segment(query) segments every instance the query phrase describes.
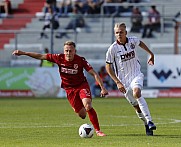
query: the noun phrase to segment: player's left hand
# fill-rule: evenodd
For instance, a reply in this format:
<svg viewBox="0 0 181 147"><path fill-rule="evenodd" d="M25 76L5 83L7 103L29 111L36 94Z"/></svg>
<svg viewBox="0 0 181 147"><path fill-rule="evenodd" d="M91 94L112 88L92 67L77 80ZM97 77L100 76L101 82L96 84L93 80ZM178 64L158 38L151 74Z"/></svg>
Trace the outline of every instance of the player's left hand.
<svg viewBox="0 0 181 147"><path fill-rule="evenodd" d="M148 64L150 65L154 65L154 56L151 56L148 60Z"/></svg>

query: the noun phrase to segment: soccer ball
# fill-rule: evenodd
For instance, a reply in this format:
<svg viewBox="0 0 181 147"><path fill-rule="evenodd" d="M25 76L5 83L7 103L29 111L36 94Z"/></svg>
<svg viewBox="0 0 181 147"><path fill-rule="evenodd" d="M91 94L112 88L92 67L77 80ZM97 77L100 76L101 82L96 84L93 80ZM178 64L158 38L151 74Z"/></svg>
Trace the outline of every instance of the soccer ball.
<svg viewBox="0 0 181 147"><path fill-rule="evenodd" d="M93 136L94 132L94 127L92 125L88 124L82 124L79 128L79 136L83 138L91 138Z"/></svg>

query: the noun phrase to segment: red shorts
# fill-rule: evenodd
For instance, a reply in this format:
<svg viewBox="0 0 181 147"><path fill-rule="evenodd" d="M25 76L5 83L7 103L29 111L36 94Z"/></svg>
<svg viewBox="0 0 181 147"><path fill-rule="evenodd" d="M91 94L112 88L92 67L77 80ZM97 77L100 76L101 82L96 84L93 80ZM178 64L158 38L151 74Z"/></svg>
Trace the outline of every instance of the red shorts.
<svg viewBox="0 0 181 147"><path fill-rule="evenodd" d="M82 101L83 98L88 98L92 99L89 85L87 84L89 83L84 83L78 87L74 88L65 89L65 92L66 90L68 100L75 112L77 113L84 107Z"/></svg>

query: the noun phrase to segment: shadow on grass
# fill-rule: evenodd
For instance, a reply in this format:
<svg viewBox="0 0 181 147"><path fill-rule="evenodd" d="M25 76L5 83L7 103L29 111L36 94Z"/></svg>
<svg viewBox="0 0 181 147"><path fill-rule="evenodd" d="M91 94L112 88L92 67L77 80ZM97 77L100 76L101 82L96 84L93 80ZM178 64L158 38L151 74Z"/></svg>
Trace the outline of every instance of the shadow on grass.
<svg viewBox="0 0 181 147"><path fill-rule="evenodd" d="M163 135L154 135L155 137L159 137L172 138L181 138L181 135L172 135L167 134Z"/></svg>
<svg viewBox="0 0 181 147"><path fill-rule="evenodd" d="M141 136L146 136L146 134L111 134L106 136L126 136L124 137L128 136L131 137L132 135L132 137L136 136L134 137Z"/></svg>
<svg viewBox="0 0 181 147"><path fill-rule="evenodd" d="M145 136L150 137L158 137L171 138L181 138L181 135L171 135L167 134L163 135L158 135L148 136L145 134L113 134L109 135L106 136L110 136L118 136L116 137L120 136L124 137L122 136L127 137L125 136L134 137L134 136L137 137Z"/></svg>

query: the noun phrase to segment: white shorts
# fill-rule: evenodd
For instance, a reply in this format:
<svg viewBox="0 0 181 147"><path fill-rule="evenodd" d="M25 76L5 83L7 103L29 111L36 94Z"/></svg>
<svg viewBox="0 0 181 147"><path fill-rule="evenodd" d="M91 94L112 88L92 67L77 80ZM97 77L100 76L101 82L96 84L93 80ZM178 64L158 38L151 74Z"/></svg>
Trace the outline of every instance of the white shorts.
<svg viewBox="0 0 181 147"><path fill-rule="evenodd" d="M128 101L132 106L134 106L138 105L137 101L133 96L133 89L136 88L142 89L143 88L143 84L144 76L142 73L140 74L132 80L132 81L129 87L127 88L126 89L126 93L124 95Z"/></svg>

